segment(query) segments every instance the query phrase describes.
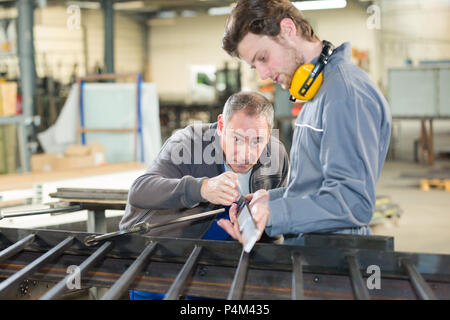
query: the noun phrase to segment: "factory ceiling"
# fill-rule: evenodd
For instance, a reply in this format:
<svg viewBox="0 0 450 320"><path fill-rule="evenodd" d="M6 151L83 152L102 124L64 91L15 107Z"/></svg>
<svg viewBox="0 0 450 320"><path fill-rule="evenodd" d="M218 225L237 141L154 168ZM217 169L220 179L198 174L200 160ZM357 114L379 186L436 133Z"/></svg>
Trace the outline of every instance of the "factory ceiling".
<svg viewBox="0 0 450 320"><path fill-rule="evenodd" d="M174 15L179 16L192 17L199 14L204 14L214 12L218 14L227 10L227 8L231 8L236 1L234 0L113 0L114 4L114 10L131 14L141 18L146 19L170 17ZM77 5L82 9L101 9L102 0L79 0L75 1L63 0L35 0L37 7L44 8L44 7ZM10 7L16 5L17 0L0 0L0 7ZM366 8L373 1L363 0L347 0L347 2L354 2Z"/></svg>

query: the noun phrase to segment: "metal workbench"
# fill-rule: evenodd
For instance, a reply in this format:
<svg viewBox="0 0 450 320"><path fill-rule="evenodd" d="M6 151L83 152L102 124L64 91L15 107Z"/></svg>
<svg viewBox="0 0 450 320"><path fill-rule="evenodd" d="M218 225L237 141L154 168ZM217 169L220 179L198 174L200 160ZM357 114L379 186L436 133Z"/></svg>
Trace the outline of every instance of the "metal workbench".
<svg viewBox="0 0 450 320"><path fill-rule="evenodd" d="M0 284L0 299L11 299L24 298L19 293L30 290L24 281L51 283L48 288L28 297L32 299L59 299L71 293L67 283L73 280L73 275L67 273L68 268L75 266L79 268L80 281L82 288L96 287L109 289L102 299L118 299L125 296L130 289L153 292L167 293L165 299L177 299L183 296L190 296L237 300L242 299L450 299L450 255L398 252L394 250L394 241L393 237L319 234L306 234L304 246L257 243L250 254L243 253L241 244L235 241L215 241L135 235L125 235L88 247L84 243L84 239L94 233L53 230L0 228L0 278L4 279ZM91 195L82 199L79 191L70 189L59 190L53 196L67 201L67 207L54 209L58 211L87 209L100 219L104 219L104 209L124 208L125 191L110 191L87 192ZM376 270L380 271L377 287Z"/></svg>
<svg viewBox="0 0 450 320"><path fill-rule="evenodd" d="M40 299L57 299L69 291L66 285L68 281L68 266L79 266L82 286L86 288L92 286L111 288L102 299L119 299L129 289L166 293L168 299L176 299L184 295L223 299L423 299L450 299L450 255L442 255L396 252L392 250L392 238L342 235L308 235L305 246L282 245L257 243L250 254L244 253L240 244L236 242L183 239L127 235L115 240L104 242L95 247L87 247L82 243L88 233L47 230L0 228L0 277L5 279L0 283L0 299L14 299L23 280L51 282L55 284ZM377 266L381 271L380 288L369 290L366 284L371 274L367 273L369 266Z"/></svg>

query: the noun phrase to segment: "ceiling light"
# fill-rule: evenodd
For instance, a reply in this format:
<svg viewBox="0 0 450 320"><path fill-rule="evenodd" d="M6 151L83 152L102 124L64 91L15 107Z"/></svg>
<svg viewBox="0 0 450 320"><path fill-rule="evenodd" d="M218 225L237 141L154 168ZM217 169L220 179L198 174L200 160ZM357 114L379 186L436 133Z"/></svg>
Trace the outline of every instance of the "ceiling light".
<svg viewBox="0 0 450 320"><path fill-rule="evenodd" d="M180 15L183 17L195 17L197 16L197 12L192 10L183 10Z"/></svg>
<svg viewBox="0 0 450 320"><path fill-rule="evenodd" d="M347 0L319 0L315 1L303 1L293 2L294 6L301 11L310 10L334 9L345 8L347 4Z"/></svg>
<svg viewBox="0 0 450 320"><path fill-rule="evenodd" d="M231 6L228 6L224 7L213 7L209 9L208 10L208 14L211 15L225 15L230 14L233 8Z"/></svg>
<svg viewBox="0 0 450 320"><path fill-rule="evenodd" d="M175 11L162 11L157 14L158 19L159 18L166 19L171 19L176 18L177 15Z"/></svg>
<svg viewBox="0 0 450 320"><path fill-rule="evenodd" d="M67 4L68 6L73 5L74 5L80 8L81 9L100 9L101 7L101 6L99 2L89 1L68 1Z"/></svg>
<svg viewBox="0 0 450 320"><path fill-rule="evenodd" d="M145 2L143 1L127 1L129 2L114 3L113 5L115 10L132 10L141 9L145 7Z"/></svg>

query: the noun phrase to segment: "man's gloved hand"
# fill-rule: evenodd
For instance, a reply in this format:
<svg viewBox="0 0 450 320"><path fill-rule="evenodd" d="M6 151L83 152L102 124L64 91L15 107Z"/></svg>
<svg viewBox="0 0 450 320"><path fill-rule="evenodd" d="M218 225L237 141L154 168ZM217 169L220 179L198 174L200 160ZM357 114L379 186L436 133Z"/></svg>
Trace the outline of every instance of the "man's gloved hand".
<svg viewBox="0 0 450 320"><path fill-rule="evenodd" d="M203 180L200 192L203 198L211 203L216 204L230 206L233 202L237 200L239 196L238 187L238 175L233 172L225 172L220 175L213 178L208 178Z"/></svg>

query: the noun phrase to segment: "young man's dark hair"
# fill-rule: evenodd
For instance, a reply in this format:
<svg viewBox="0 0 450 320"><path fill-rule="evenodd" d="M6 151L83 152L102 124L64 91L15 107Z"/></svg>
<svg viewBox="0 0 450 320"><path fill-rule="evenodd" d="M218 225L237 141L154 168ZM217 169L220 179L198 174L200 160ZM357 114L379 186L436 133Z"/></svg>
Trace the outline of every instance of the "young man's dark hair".
<svg viewBox="0 0 450 320"><path fill-rule="evenodd" d="M279 35L280 31L280 21L285 18L291 18L305 40L319 40L310 24L289 0L275 0L271 1L263 0L245 0L238 2L227 22L223 39L222 44L223 49L232 56L238 57L237 46L244 36L249 32L259 35L265 35L275 37Z"/></svg>

